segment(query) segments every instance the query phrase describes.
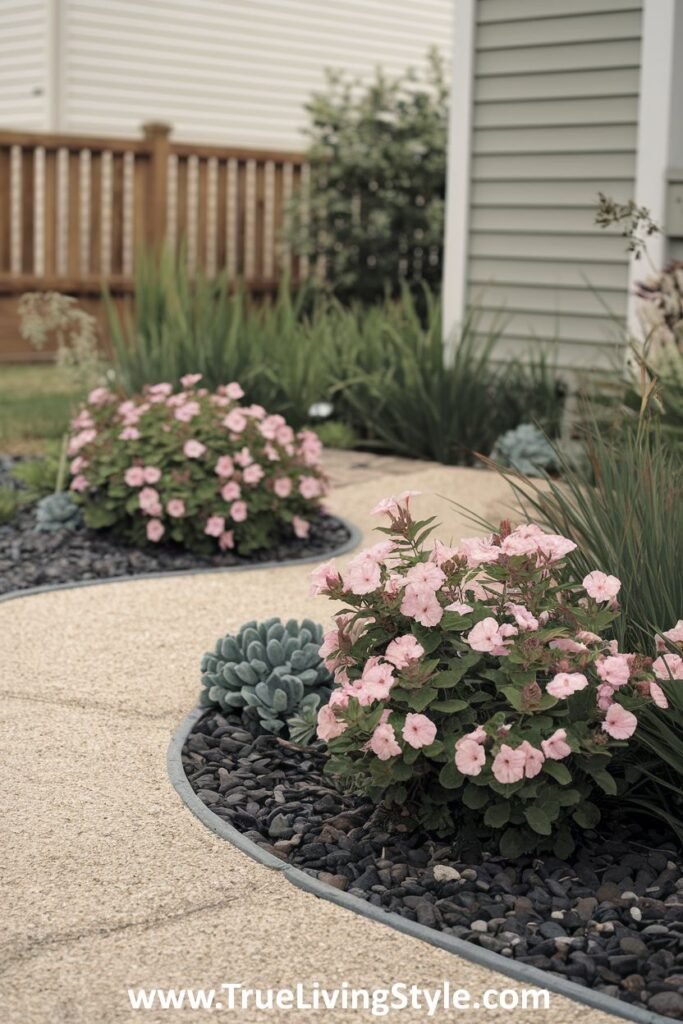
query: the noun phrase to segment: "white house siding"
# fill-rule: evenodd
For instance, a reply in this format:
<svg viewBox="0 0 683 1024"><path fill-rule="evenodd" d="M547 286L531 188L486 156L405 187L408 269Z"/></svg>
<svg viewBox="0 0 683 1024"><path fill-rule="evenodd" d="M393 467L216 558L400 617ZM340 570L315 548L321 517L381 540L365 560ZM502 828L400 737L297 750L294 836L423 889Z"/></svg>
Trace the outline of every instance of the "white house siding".
<svg viewBox="0 0 683 1024"><path fill-rule="evenodd" d="M152 119L171 122L176 139L294 150L303 147L304 106L313 91L323 86L325 67L339 68L367 78L378 64L390 75L424 63L429 46L449 46L452 0L378 0L345 0L340 4L322 0L60 0L62 18L59 87L60 131L128 135L138 132L141 122Z"/></svg>
<svg viewBox="0 0 683 1024"><path fill-rule="evenodd" d="M595 367L613 361L627 304L628 262L623 239L595 228L594 219L598 190L624 200L634 196L642 0L479 0L476 4L467 302L480 308L482 331L502 320L504 336L501 350L515 355L533 343L559 341L560 363L572 367Z"/></svg>
<svg viewBox="0 0 683 1024"><path fill-rule="evenodd" d="M38 130L45 129L49 123L50 55L48 51L48 34L49 0L0 0L0 128L11 129Z"/></svg>

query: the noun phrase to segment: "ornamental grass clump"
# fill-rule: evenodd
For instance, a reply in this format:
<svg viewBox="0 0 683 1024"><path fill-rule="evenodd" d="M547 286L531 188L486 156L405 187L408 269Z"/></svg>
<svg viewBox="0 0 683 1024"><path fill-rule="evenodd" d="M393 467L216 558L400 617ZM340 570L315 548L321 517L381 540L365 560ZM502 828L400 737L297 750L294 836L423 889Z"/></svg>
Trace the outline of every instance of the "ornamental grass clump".
<svg viewBox="0 0 683 1024"><path fill-rule="evenodd" d="M404 826L418 825L463 842L480 843L510 858L538 848L566 857L574 848L577 830L594 828L599 823L601 794L616 795L618 786L610 764L637 729L639 709L654 704L664 709L677 665L622 651L601 636L618 613L619 580L595 568L579 583L566 564L575 543L529 523L513 529L503 522L496 534L464 540L452 548L438 540L426 547L434 520L415 521L410 510L410 492L382 501L373 512L387 516L386 539L355 557L341 574L331 562L313 571L313 591L346 603L320 649L337 683L329 702L318 714L318 736L329 744L329 772L395 811Z"/></svg>
<svg viewBox="0 0 683 1024"><path fill-rule="evenodd" d="M169 382L146 387L141 395L122 400L105 387L95 388L73 422L69 447L71 479L70 488L83 509L86 526L96 529L108 528L127 541L140 545L171 541L193 551L210 553L232 549L241 554L266 548L286 537L306 538L328 485L320 466L321 445L314 432L303 430L296 434L281 415L268 415L260 405L240 405L243 391L235 381L212 392L199 386L201 374L185 375L177 392Z"/></svg>

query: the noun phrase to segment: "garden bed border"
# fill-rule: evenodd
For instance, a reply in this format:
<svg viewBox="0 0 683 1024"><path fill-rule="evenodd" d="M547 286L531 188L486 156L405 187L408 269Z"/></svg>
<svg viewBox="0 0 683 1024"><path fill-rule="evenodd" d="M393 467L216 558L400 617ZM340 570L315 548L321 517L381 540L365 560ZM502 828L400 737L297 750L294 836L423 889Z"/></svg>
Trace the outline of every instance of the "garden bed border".
<svg viewBox="0 0 683 1024"><path fill-rule="evenodd" d="M188 576L252 571L260 569L273 569L310 564L317 564L349 553L360 545L363 535L359 527L340 516L334 515L335 519L344 525L350 536L344 543L323 553L308 555L299 558L265 561L257 563L227 566L205 567L175 570L147 572L143 573L72 581L63 583L45 584L35 587L16 590L0 595L0 603L55 591L110 584Z"/></svg>
<svg viewBox="0 0 683 1024"><path fill-rule="evenodd" d="M295 887L373 921L396 930L531 987L541 988L623 1019L645 1024L673 1024L672 1019L589 988L573 984L560 975L524 964L449 934L439 931L380 908L363 899L336 888L270 854L216 814L198 798L186 776L182 761L182 750L188 736L196 724L210 709L196 706L184 719L172 737L167 753L167 769L169 778L183 803L210 831L265 867L277 871Z"/></svg>

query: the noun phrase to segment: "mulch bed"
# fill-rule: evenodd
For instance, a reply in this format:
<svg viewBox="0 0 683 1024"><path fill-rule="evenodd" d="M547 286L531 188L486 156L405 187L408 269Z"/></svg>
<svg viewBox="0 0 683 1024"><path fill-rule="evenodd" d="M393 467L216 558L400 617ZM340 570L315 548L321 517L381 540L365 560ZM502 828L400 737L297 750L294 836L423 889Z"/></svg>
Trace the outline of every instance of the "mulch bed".
<svg viewBox="0 0 683 1024"><path fill-rule="evenodd" d="M132 577L144 574L213 568L223 568L293 560L314 556L324 557L332 554L349 540L350 532L345 523L333 516L322 515L311 523L311 531L306 541L292 537L270 548L242 557L232 552L201 556L167 544L141 549L129 546L101 531L83 529L48 532L35 530L35 506L24 506L9 524L0 524L0 595L41 586L123 577ZM12 478L11 471L16 463L22 460L0 455L0 485L11 486L20 492L23 487Z"/></svg>
<svg viewBox="0 0 683 1024"><path fill-rule="evenodd" d="M683 872L680 855L671 837L642 823L616 826L607 834L587 833L582 847L566 862L550 856L524 857L515 862L484 854L475 864L459 860L445 841L428 835L394 833L370 803L337 792L323 772L326 755L321 744L303 748L269 735L255 737L245 730L241 718L208 711L187 738L182 755L185 772L197 796L216 814L267 851L332 885L406 918L459 937L517 961L562 975L577 985L588 987L677 1020L683 1020Z"/></svg>

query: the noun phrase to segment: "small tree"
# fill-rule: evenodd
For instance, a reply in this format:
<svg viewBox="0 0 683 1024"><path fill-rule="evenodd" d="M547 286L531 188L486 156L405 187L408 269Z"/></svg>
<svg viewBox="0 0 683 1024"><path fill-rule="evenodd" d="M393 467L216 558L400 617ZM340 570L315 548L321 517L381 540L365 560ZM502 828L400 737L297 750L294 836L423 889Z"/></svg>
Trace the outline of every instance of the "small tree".
<svg viewBox="0 0 683 1024"><path fill-rule="evenodd" d="M319 266L321 283L342 300L374 301L398 293L403 282L411 286L424 282L436 290L440 285L442 260L447 136L447 85L443 61L436 50L430 52L427 69L422 78L413 68L393 79L377 71L373 82L365 85L339 72L327 72L327 91L315 95L307 107L311 121L307 134L309 138L310 194L297 196L292 208L291 241L295 250Z"/></svg>

